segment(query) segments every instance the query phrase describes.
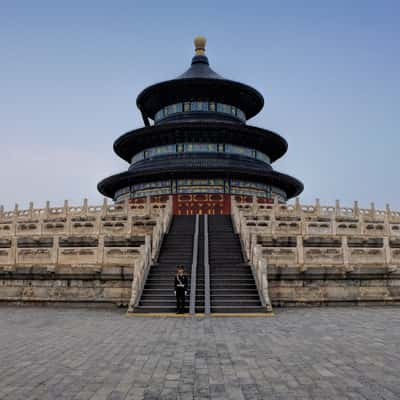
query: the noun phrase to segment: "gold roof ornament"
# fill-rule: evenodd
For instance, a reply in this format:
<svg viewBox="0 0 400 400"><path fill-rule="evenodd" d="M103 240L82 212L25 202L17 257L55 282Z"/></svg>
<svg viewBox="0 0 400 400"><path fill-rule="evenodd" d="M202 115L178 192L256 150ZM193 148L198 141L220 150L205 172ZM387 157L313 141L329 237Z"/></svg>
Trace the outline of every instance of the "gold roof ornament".
<svg viewBox="0 0 400 400"><path fill-rule="evenodd" d="M205 51L206 39L204 36L198 36L194 38L195 51L196 55L202 56L205 55Z"/></svg>

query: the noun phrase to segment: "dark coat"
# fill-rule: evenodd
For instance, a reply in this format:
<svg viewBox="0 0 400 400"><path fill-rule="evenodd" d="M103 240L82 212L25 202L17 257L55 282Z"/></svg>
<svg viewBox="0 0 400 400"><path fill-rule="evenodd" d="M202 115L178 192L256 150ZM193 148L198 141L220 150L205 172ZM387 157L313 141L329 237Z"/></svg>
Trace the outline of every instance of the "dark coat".
<svg viewBox="0 0 400 400"><path fill-rule="evenodd" d="M176 291L183 291L181 292L187 291L188 284L188 280L186 275L184 275L180 276L176 275L174 281L174 286Z"/></svg>

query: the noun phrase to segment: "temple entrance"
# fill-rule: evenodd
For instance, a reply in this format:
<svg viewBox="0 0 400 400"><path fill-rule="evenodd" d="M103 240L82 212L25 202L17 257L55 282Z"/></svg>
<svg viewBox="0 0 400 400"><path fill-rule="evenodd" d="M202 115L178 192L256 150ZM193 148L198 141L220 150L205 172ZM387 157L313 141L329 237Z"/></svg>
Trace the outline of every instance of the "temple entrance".
<svg viewBox="0 0 400 400"><path fill-rule="evenodd" d="M230 196L225 194L186 194L178 195L173 195L173 211L174 215L194 215L198 214L219 215L225 215L230 214Z"/></svg>

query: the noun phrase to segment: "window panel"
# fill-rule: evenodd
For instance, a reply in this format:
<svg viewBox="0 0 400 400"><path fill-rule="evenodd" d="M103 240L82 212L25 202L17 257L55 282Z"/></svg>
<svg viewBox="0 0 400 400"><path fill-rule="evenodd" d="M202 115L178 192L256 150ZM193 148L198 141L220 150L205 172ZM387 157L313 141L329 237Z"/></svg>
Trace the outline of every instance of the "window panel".
<svg viewBox="0 0 400 400"><path fill-rule="evenodd" d="M131 162L132 164L144 159L144 152L139 152L141 153L138 153L132 157Z"/></svg>
<svg viewBox="0 0 400 400"><path fill-rule="evenodd" d="M178 152L189 152L210 153L225 152L229 154L235 154L257 159L263 162L270 164L270 158L265 154L250 148L231 144L215 143L180 143L176 144L172 144L150 148L149 148L142 152L138 153L132 157L131 162L132 164L144 159L156 156L171 154Z"/></svg>
<svg viewBox="0 0 400 400"><path fill-rule="evenodd" d="M157 122L168 116L178 113L183 112L204 112L208 111L229 114L235 116L244 121L245 121L245 114L240 110L237 107L226 104L204 101L194 101L190 102L178 103L169 105L160 110L155 114L154 119Z"/></svg>
<svg viewBox="0 0 400 400"><path fill-rule="evenodd" d="M239 109L237 109L237 115L240 119L244 121L246 120L246 116L245 116L244 112Z"/></svg>
<svg viewBox="0 0 400 400"><path fill-rule="evenodd" d="M168 113L168 115L175 114L177 112L176 109L176 105L174 104L175 105L171 105L167 107Z"/></svg>
<svg viewBox="0 0 400 400"><path fill-rule="evenodd" d="M256 158L260 160L261 161L268 163L270 163L270 158L265 154L261 152L257 151L256 154Z"/></svg>
<svg viewBox="0 0 400 400"><path fill-rule="evenodd" d="M179 152L179 153L184 151L184 144L180 143L181 144L177 144L177 152Z"/></svg>
<svg viewBox="0 0 400 400"><path fill-rule="evenodd" d="M190 105L190 110L193 111L201 111L201 102L191 102Z"/></svg>
<svg viewBox="0 0 400 400"><path fill-rule="evenodd" d="M184 149L183 151L186 152L192 152L193 150L193 144L191 143L186 143L183 145Z"/></svg>

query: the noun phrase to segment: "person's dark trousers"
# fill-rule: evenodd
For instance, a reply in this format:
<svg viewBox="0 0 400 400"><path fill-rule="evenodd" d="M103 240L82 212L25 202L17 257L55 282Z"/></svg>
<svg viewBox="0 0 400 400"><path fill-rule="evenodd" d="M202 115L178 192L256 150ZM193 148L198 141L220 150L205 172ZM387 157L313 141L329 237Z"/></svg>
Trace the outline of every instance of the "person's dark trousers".
<svg viewBox="0 0 400 400"><path fill-rule="evenodd" d="M176 306L177 312L182 313L184 313L185 309L185 291L183 290L177 290L176 293Z"/></svg>

